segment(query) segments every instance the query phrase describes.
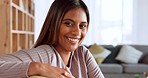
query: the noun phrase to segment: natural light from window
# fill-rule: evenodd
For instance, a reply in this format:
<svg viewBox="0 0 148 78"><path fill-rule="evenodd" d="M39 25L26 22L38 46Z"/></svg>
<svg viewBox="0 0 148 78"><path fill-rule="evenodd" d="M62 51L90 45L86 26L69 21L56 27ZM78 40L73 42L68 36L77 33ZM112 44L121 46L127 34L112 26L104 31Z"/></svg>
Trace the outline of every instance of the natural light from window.
<svg viewBox="0 0 148 78"><path fill-rule="evenodd" d="M92 34L96 34L94 38L95 39L91 39L92 41L92 43L106 44L110 44L115 45L125 42L129 43L132 41L128 40L125 40L127 39L123 37L130 35L132 31L132 22L133 16L132 18L133 14L132 16L133 1L131 0L97 0L96 2L100 4L96 5L95 4L97 3L94 3L94 5L90 5L89 8L90 8L91 16L93 21L91 21L91 26L94 26L92 27L91 27L90 32L92 31L96 32ZM94 11L94 7L95 7L95 9L98 9ZM89 45L88 41L86 44L88 43ZM92 9L93 7L93 11Z"/></svg>

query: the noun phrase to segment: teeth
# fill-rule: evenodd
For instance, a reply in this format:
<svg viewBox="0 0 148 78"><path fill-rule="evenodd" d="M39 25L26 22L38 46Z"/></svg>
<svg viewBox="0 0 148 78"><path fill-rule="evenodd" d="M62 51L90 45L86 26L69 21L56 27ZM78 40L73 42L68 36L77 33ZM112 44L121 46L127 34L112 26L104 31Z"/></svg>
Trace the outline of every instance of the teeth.
<svg viewBox="0 0 148 78"><path fill-rule="evenodd" d="M67 38L71 41L76 42L78 41L78 39Z"/></svg>

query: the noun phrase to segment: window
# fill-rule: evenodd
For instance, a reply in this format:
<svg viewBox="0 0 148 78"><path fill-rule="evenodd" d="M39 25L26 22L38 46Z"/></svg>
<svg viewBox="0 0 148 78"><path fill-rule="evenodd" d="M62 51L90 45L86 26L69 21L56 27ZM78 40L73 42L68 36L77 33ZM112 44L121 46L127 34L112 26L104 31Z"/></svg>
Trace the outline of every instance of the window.
<svg viewBox="0 0 148 78"><path fill-rule="evenodd" d="M87 35L85 41L84 39L84 44L89 45L94 43L103 44L110 44L114 45L122 43L130 43L132 42L128 39L125 38L130 35L132 31L132 24L133 14L132 16L133 8L133 1L131 0L95 0L93 3L91 0L87 0L86 3L88 5L90 12L91 15L90 28Z"/></svg>

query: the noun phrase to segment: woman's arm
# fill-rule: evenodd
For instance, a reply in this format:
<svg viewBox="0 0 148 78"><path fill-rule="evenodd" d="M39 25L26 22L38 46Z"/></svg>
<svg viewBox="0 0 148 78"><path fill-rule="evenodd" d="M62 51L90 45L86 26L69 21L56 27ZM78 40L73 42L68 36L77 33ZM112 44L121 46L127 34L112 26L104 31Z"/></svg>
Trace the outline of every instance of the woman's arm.
<svg viewBox="0 0 148 78"><path fill-rule="evenodd" d="M85 58L86 56L86 63L88 71L88 74L89 78L104 78L104 76L101 70L95 60L93 56L92 55L89 50L87 50L86 54Z"/></svg>
<svg viewBox="0 0 148 78"><path fill-rule="evenodd" d="M32 48L34 49L25 50L21 50L12 54L10 54L3 56L0 57L0 77L5 78L27 78L28 76L32 76L36 75L50 77L48 76L52 76L52 78L64 78L68 77L72 78L74 77L65 70L65 69L57 67L52 66L48 66L51 65L47 63L51 63L49 61L49 56L46 50L42 48L36 48L38 49Z"/></svg>
<svg viewBox="0 0 148 78"><path fill-rule="evenodd" d="M18 78L22 77L23 78L27 77L27 73L29 65L31 61L31 59L25 62L23 59L18 57L17 55L16 52L13 56L13 54L6 55L4 56L0 56L0 77L5 78ZM21 51L20 51L19 52L23 54L25 53ZM24 57L26 56L25 54ZM15 55L15 54L16 54L16 57Z"/></svg>
<svg viewBox="0 0 148 78"><path fill-rule="evenodd" d="M27 77L27 71L26 73L29 63L30 62L26 63L28 62L24 63L21 63L17 62L19 63L12 62L14 63L10 62L12 63L8 62L2 62L1 60L0 65L0 77L3 78L18 78L22 77L23 78Z"/></svg>
<svg viewBox="0 0 148 78"><path fill-rule="evenodd" d="M53 66L49 66L49 65L38 62L31 62L28 73L29 76L39 76L51 78L74 78L68 71L65 67L65 70L64 68L60 68Z"/></svg>

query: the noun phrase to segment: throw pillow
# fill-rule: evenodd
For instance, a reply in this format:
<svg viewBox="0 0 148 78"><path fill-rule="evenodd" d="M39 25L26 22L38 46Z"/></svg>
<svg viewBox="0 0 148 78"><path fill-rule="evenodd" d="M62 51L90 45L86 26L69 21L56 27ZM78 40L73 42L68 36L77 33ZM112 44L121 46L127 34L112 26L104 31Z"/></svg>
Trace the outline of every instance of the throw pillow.
<svg viewBox="0 0 148 78"><path fill-rule="evenodd" d="M96 43L92 45L89 49L92 54L94 57L97 63L100 64L108 57L111 52L111 51L108 50L99 45L97 45Z"/></svg>
<svg viewBox="0 0 148 78"><path fill-rule="evenodd" d="M111 45L102 45L103 47L111 51L111 54L102 62L105 63L121 63L121 62L115 59L115 58L120 50L121 49L121 45L115 46L115 47Z"/></svg>
<svg viewBox="0 0 148 78"><path fill-rule="evenodd" d="M115 59L125 63L134 63L132 64L136 63L134 64L138 63L139 60L143 53L143 52L140 51L131 46L127 45L123 45L120 51Z"/></svg>

